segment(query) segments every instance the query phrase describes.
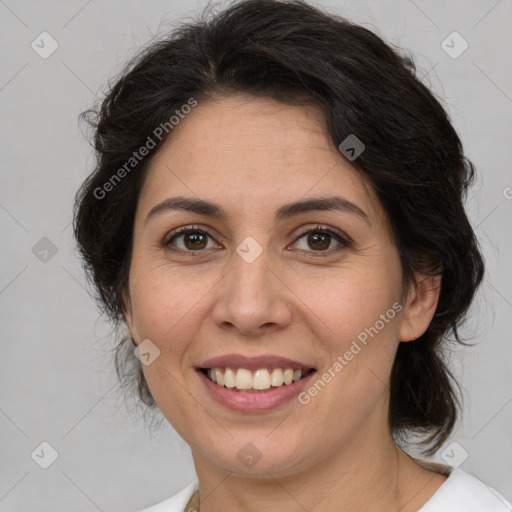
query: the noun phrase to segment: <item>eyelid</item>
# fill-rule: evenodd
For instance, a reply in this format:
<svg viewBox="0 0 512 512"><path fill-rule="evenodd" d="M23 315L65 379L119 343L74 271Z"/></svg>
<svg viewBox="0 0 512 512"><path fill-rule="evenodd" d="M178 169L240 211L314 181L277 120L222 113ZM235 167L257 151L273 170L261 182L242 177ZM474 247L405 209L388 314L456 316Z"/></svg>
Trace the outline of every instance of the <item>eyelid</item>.
<svg viewBox="0 0 512 512"><path fill-rule="evenodd" d="M332 233L338 236L342 241L348 245L353 243L352 239L347 235L343 232L331 226L323 225L317 223L316 225L312 227L310 226L306 227L296 235L295 242L304 235L312 231L314 232L318 231L323 232Z"/></svg>
<svg viewBox="0 0 512 512"><path fill-rule="evenodd" d="M196 231L204 233L212 239L218 244L210 229L197 225L187 225L175 229L165 237L162 243L162 246L174 252L178 252L197 255L198 256L204 253L205 249L194 251L184 251L181 249L176 249L170 248L170 243L173 238L191 231ZM305 235L311 232L323 232L334 235L338 238L338 242L341 246L350 247L353 243L352 239L347 235L334 227L323 225L317 223L315 226L309 225L301 229L295 236L292 245L296 243ZM340 250L335 248L325 251L303 250L299 250L299 252L316 254L321 256L323 255L327 256Z"/></svg>
<svg viewBox="0 0 512 512"><path fill-rule="evenodd" d="M193 253L197 255L204 252L204 250L194 251L184 251L180 249L176 249L170 248L170 243L172 239L180 235L186 234L188 232L200 232L204 233L208 236L218 244L216 237L209 228L202 227L198 225L186 225L175 229L165 236L162 242L162 247L170 250L174 252L180 252Z"/></svg>
<svg viewBox="0 0 512 512"><path fill-rule="evenodd" d="M201 226L197 225L186 225L174 229L164 237L163 244L164 245L170 242L171 239L180 234L185 233L189 231L199 231L204 232L213 238L213 234L209 230L209 228L205 228Z"/></svg>

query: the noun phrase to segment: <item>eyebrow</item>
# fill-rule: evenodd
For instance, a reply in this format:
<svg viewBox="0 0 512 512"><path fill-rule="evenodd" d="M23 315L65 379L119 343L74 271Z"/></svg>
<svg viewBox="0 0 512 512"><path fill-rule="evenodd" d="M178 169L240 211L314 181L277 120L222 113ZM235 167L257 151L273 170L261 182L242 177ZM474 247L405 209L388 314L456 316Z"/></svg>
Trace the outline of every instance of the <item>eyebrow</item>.
<svg viewBox="0 0 512 512"><path fill-rule="evenodd" d="M368 215L358 206L354 203L340 196L330 196L328 197L315 197L282 205L275 213L275 222L290 218L301 213L312 211L337 211L352 214L358 216L369 225L371 225ZM146 225L150 218L160 215L165 212L178 210L191 212L215 218L224 221L230 216L227 213L220 205L200 199L179 196L166 199L152 208L147 215L144 222Z"/></svg>

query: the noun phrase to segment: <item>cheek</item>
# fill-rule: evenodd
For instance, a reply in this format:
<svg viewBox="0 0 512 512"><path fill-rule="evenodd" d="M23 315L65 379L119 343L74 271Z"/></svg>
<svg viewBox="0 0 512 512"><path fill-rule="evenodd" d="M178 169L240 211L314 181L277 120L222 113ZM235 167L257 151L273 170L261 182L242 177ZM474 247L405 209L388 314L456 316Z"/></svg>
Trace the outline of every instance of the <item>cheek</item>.
<svg viewBox="0 0 512 512"><path fill-rule="evenodd" d="M304 410L309 410L312 416L322 422L327 410L332 424L342 425L346 435L352 435L365 420L376 411L386 415L385 393L397 345L397 322L400 306L396 301L398 288L377 272L368 272L346 273L337 280L326 280L323 286L299 288L296 295L306 298L304 312L315 327L315 338L319 340L318 347L325 352L330 361L317 376L326 384L316 381L306 390L301 403L307 403ZM332 443L339 442L340 431L331 438Z"/></svg>
<svg viewBox="0 0 512 512"><path fill-rule="evenodd" d="M179 345L179 338L183 336L183 327L187 322L187 317L194 315L202 297L209 288L207 283L174 271L164 265L157 266L145 265L141 262L140 266L134 269L130 278L130 287L132 300L133 318L139 337L150 339L163 348L169 345L168 340L172 339L174 348Z"/></svg>
<svg viewBox="0 0 512 512"><path fill-rule="evenodd" d="M390 317L396 318L396 311L392 310L386 315L399 296L399 289L391 273L381 272L374 266L358 269L343 269L336 277L319 274L307 278L303 277L296 279L294 291L303 304L303 314L310 319L319 330L318 337L332 355L343 354L358 337L364 339L364 334L377 323L378 336L382 338L392 334L395 324ZM385 315L388 322L381 321L381 315Z"/></svg>
<svg viewBox="0 0 512 512"><path fill-rule="evenodd" d="M296 295L306 298L303 314L307 316L316 330L315 338L319 340L319 349L324 351L330 362L318 376L327 384L318 383L307 391L308 395L304 397L304 401L310 400L311 409L317 417L321 417L326 407L339 422L345 422L348 430L357 425L365 415L370 414L382 397L388 382L398 341L397 328L400 305L396 301L399 296L399 288L392 268L387 274L383 267L371 266L357 270L347 268L335 279L316 279L309 282L302 281ZM346 410L354 411L349 420L346 416Z"/></svg>
<svg viewBox="0 0 512 512"><path fill-rule="evenodd" d="M185 271L180 274L164 265L154 266L148 265L144 267L142 265L132 271L130 288L132 297L133 320L140 341L148 338L160 349L160 355L152 364L142 366L145 378L157 405L164 414L168 411L193 411L197 404L190 400L190 395L185 391L183 370L189 367L187 358L188 350L200 327L199 316L201 312L201 299L210 288L204 280L185 278ZM185 425L192 419L187 413L184 418L174 414L168 418L182 432L181 423Z"/></svg>

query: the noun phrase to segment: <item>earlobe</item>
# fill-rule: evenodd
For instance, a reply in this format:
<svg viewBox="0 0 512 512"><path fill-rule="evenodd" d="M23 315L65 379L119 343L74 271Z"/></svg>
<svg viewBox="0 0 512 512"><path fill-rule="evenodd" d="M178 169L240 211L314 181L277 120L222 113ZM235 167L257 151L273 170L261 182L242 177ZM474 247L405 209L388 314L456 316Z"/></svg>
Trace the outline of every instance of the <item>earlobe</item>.
<svg viewBox="0 0 512 512"><path fill-rule="evenodd" d="M416 340L426 331L431 322L436 310L439 298L441 287L441 276L428 276L420 274L415 274L416 284L412 284L409 290L404 308L399 331L399 341L404 342Z"/></svg>

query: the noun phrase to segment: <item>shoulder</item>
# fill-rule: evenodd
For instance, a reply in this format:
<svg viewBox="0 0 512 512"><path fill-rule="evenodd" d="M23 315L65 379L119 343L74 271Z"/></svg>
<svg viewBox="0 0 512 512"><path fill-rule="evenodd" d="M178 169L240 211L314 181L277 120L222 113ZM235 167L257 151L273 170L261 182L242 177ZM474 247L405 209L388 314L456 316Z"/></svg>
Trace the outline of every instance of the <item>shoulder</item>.
<svg viewBox="0 0 512 512"><path fill-rule="evenodd" d="M512 505L499 493L476 478L459 469L451 471L447 479L434 495L418 512L483 512L512 512Z"/></svg>
<svg viewBox="0 0 512 512"><path fill-rule="evenodd" d="M173 496L163 501L143 510L138 511L140 512L183 512L186 505L197 488L198 482L194 481L188 485L183 489Z"/></svg>

